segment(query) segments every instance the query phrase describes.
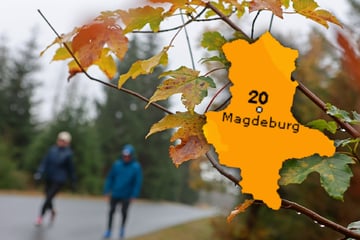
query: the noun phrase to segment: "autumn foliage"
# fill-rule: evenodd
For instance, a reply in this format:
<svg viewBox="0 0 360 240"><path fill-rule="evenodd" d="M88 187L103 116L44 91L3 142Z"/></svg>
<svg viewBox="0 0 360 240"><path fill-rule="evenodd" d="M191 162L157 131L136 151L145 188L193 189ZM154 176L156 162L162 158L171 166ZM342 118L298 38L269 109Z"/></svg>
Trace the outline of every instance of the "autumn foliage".
<svg viewBox="0 0 360 240"><path fill-rule="evenodd" d="M313 0L216 0L212 1L192 0L150 0L146 6L124 10L111 10L103 12L88 23L56 38L44 51L56 44L57 48L53 60L68 61L69 80L78 73L85 73L91 66L97 66L110 80L116 76L116 59L123 59L128 50L128 40L131 34L167 32L174 35L172 40L168 43L155 55L149 58L136 61L130 68L128 72L119 76L117 87L121 90L128 79L135 79L139 76L149 74L158 66L167 66L169 61L176 61L169 58L168 51L175 47L173 43L180 31L193 22L208 21L220 21L233 29L232 37L225 37L218 31L209 31L204 33L200 43L204 50L215 54L205 59L201 59L201 63L212 62L217 63L217 68L205 73L186 66L180 66L172 70L167 70L161 74L159 84L153 83L158 86L148 101L147 106L169 98L176 94L180 94L182 103L186 111L169 114L152 126L146 138L155 133L170 129L174 129L170 142L174 144L169 147L169 155L177 166L184 162L201 157L209 151L210 147L203 133L203 127L206 122L205 113L199 113L195 109L208 95L208 89L217 87L213 73L219 70L228 70L231 64L225 57L222 47L225 43L238 39L251 43L256 41L237 26L230 18L237 18L240 22L243 16L255 11L268 11L281 20L285 14L298 14L327 28L331 25L341 29L341 24L334 15L322 8ZM342 199L342 194L347 188L352 174L348 166L353 163L352 156L345 155L340 153L331 158L331 167L327 158L312 157L304 159L305 163L313 167L311 169L297 165L290 161L284 166L282 172L285 177L280 183L301 183L311 171L317 171L327 176L322 184L331 196ZM344 35L338 34L338 41L345 53L343 60L355 82L360 80L359 66L360 61L350 43ZM345 121L341 118L348 114L340 111L334 113L332 104L322 108L327 114L339 120L338 122L317 121L311 123L311 127L319 129L323 131L331 129L336 132L336 124L344 125L356 123L358 115L354 114ZM186 17L187 21L182 25L167 29L162 28L162 23L179 14ZM249 207L254 201L248 201L235 210L231 215L230 220L238 213ZM358 141L338 142L342 146L359 142ZM335 175L330 170L335 166L339 172ZM330 188L333 183L339 188ZM337 182L338 175L342 175Z"/></svg>

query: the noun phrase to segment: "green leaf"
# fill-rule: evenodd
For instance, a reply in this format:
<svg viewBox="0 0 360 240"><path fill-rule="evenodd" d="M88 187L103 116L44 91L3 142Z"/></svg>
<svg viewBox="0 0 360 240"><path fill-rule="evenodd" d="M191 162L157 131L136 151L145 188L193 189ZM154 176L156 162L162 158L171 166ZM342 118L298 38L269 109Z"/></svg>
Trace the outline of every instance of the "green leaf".
<svg viewBox="0 0 360 240"><path fill-rule="evenodd" d="M164 20L163 13L164 9L160 7L156 8L154 8L150 6L146 6L141 8L142 7L131 9L127 10L129 11L118 10L119 15L120 15L122 20L126 26L125 30L124 28L124 33L126 33L130 32L134 30L139 30L143 28L146 24L149 24L152 31L156 32L159 31L159 27L160 23Z"/></svg>
<svg viewBox="0 0 360 240"><path fill-rule="evenodd" d="M348 225L347 228L348 229L356 233L360 234L360 221L355 221L357 222L353 222ZM355 240L357 239L350 238L346 238L346 240Z"/></svg>
<svg viewBox="0 0 360 240"><path fill-rule="evenodd" d="M222 52L222 46L227 42L225 38L218 32L205 32L201 41L201 46L205 48L210 51L214 51L213 50Z"/></svg>
<svg viewBox="0 0 360 240"><path fill-rule="evenodd" d="M360 122L360 113L359 115L356 111L352 111L352 117L349 115L351 114L344 110L342 110L340 109L335 106L328 103L326 104L327 114L328 114L335 117L344 122L346 122L352 124L359 124Z"/></svg>
<svg viewBox="0 0 360 240"><path fill-rule="evenodd" d="M337 118L345 122L351 122L352 120L348 112L340 109L335 106L328 103L327 103L325 107L326 107L327 111L327 115L328 114Z"/></svg>
<svg viewBox="0 0 360 240"><path fill-rule="evenodd" d="M305 180L310 173L314 172L318 172L320 175L320 179L321 185L331 197L339 200L343 200L343 195L345 191L346 191L350 184L350 179L353 175L350 168L347 164L352 164L355 162L349 156L342 154L336 153L333 157L323 158L318 155L314 155L310 157L299 160L295 159L288 160L284 163L282 168L280 172L281 178L279 182L280 185L286 185L294 183L300 184Z"/></svg>
<svg viewBox="0 0 360 240"><path fill-rule="evenodd" d="M352 112L354 119L352 121L353 124L359 124L360 122L360 114L355 111L352 111Z"/></svg>
<svg viewBox="0 0 360 240"><path fill-rule="evenodd" d="M337 130L337 123L334 121L330 121L328 122L322 119L318 119L310 122L306 125L312 128L318 129L322 131L326 130L330 132L331 133L335 134Z"/></svg>
<svg viewBox="0 0 360 240"><path fill-rule="evenodd" d="M203 58L201 59L201 63L212 62L218 62L222 64L226 67L229 67L230 66L230 62L227 60L223 54L222 54L218 56L213 56L205 58Z"/></svg>
<svg viewBox="0 0 360 240"><path fill-rule="evenodd" d="M151 103L157 101L166 99L175 94L182 93L181 100L184 105L190 112L194 112L195 106L199 104L207 95L209 87L215 88L215 84L213 80L209 77L199 76L199 71L196 71L183 66L176 70L166 72L160 75L160 77L169 76L171 77L166 80L158 86L154 94L151 98L147 106Z"/></svg>
<svg viewBox="0 0 360 240"><path fill-rule="evenodd" d="M360 139L360 138L354 138L356 139L350 138L346 138L348 139L335 140L334 143L335 141L335 146L337 147L341 147L339 146L343 147L352 143L359 143Z"/></svg>
<svg viewBox="0 0 360 240"><path fill-rule="evenodd" d="M217 1L211 1L211 4L221 12L225 15L228 16L231 14L232 14L233 8L232 9L232 4L227 4L232 1L230 0L221 0ZM205 15L206 19L207 18L218 15L214 12L215 11L210 10L208 10ZM244 9L241 10L244 11ZM234 2L236 2L235 0Z"/></svg>

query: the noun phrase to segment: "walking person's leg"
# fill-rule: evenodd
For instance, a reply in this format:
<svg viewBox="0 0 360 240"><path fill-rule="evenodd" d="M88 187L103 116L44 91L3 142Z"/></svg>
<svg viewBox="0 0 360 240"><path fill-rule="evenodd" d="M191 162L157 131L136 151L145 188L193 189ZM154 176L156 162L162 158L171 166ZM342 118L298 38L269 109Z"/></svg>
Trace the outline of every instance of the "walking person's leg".
<svg viewBox="0 0 360 240"><path fill-rule="evenodd" d="M121 221L120 235L120 239L123 239L125 235L125 226L127 218L129 205L130 205L130 200L128 199L124 199L126 200L122 200L122 205L121 212L122 216Z"/></svg>
<svg viewBox="0 0 360 240"><path fill-rule="evenodd" d="M62 186L62 184L54 182L48 181L47 180L45 187L45 199L41 209L40 215L37 220L37 224L40 225L42 224L43 218L47 210L51 210L51 219L53 222L55 215L55 211L53 205L53 199L60 190Z"/></svg>
<svg viewBox="0 0 360 240"><path fill-rule="evenodd" d="M113 220L113 216L116 209L116 206L118 202L119 201L115 199L111 197L110 196L109 207L108 220L107 229L105 233L104 234L104 238L110 238L111 236L112 226Z"/></svg>

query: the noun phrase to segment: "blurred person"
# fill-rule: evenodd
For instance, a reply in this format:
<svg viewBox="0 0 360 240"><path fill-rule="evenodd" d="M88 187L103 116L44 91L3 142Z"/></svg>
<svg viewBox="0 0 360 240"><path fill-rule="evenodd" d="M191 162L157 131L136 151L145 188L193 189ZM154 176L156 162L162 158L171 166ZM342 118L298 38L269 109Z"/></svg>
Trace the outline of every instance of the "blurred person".
<svg viewBox="0 0 360 240"><path fill-rule="evenodd" d="M141 166L135 157L135 150L133 146L128 144L123 147L120 157L113 164L110 170L107 175L104 187L104 193L108 196L109 202L109 211L108 216L107 229L103 236L106 239L111 238L113 217L115 211L118 204L121 204L121 224L119 234L120 239L124 239L125 231L125 225L127 218L128 209L131 203L134 199L138 197L141 189L142 181L142 171Z"/></svg>
<svg viewBox="0 0 360 240"><path fill-rule="evenodd" d="M50 147L48 151L42 160L38 168L36 173L34 174L34 178L36 181L45 180L45 198L41 208L40 213L36 221L36 225L41 225L46 212L50 211L51 216L50 217L51 222L53 222L56 214L53 203L53 199L54 199L56 195L66 183L69 177L71 180L71 184L72 190L74 190L76 178L75 173L73 159L73 152L70 146L71 141L71 137L70 133L64 131L59 133L58 134L56 144Z"/></svg>

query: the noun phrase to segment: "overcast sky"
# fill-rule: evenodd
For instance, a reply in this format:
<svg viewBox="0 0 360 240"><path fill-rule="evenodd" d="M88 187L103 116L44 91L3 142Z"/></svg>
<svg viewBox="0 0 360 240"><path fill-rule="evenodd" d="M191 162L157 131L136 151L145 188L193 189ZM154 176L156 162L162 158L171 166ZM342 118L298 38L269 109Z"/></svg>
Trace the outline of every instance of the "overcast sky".
<svg viewBox="0 0 360 240"><path fill-rule="evenodd" d="M7 37L9 47L18 49L25 41L29 39L33 28L35 27L39 35L38 40L39 50L44 49L56 37L38 13L36 9L40 9L43 13L53 25L59 33L66 33L72 30L75 26L79 26L84 23L87 19L91 19L103 10L125 9L129 7L135 7L142 2L134 0L129 1L121 0L60 0L34 0L30 1L26 0L13 0L9 1L5 1L1 4L0 25L0 35ZM63 63L58 62L49 64L53 52L49 51L41 59L43 70L37 75L44 85L42 89L37 94L37 99L42 100L44 103L37 113L44 119L49 119L52 115L51 102L59 87L61 89L72 87L72 83L67 83L67 70ZM285 20L275 19L273 27L273 31L280 31L284 33L291 33L292 36L298 39L304 39L304 32L314 25L312 22L296 15L285 16ZM319 5L331 11L342 20L346 20L346 0L317 0ZM188 54L184 54L186 51L186 45L181 46L185 41L183 36L174 43L177 50L171 50L170 55L170 61L180 60L178 65L186 65L191 67ZM80 83L78 87L89 95L101 98L99 88L99 84L91 82L84 78L79 78ZM190 36L196 39L198 31L196 27L189 29ZM246 32L250 32L248 27L252 17L243 23ZM262 20L269 21L266 15L262 15ZM331 25L330 31L337 26ZM201 56L195 57L196 62ZM167 40L164 44L168 44Z"/></svg>

